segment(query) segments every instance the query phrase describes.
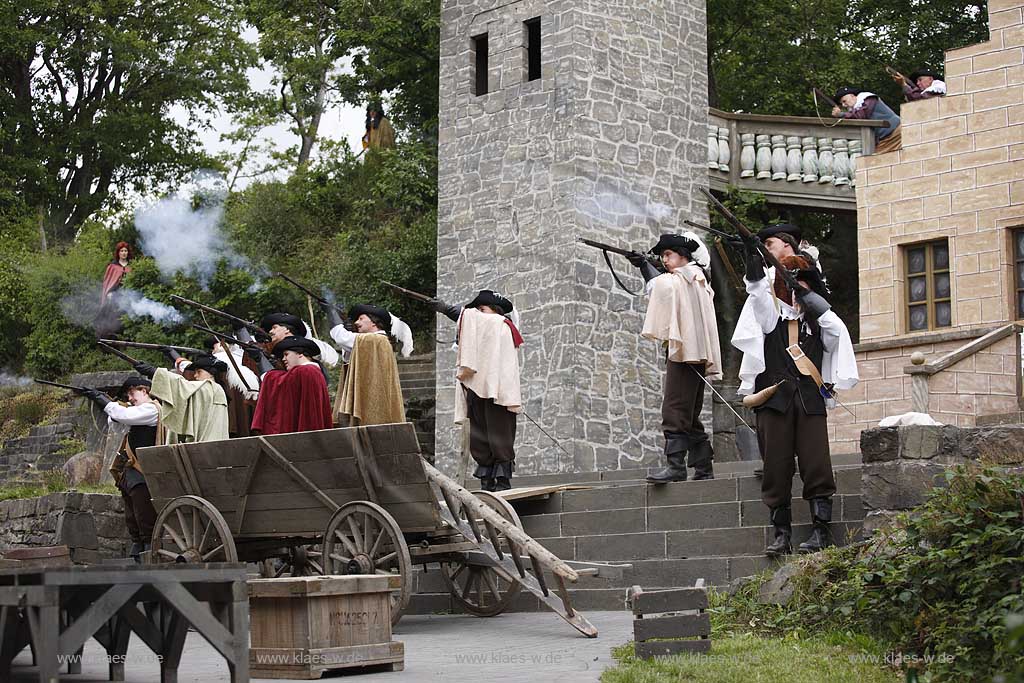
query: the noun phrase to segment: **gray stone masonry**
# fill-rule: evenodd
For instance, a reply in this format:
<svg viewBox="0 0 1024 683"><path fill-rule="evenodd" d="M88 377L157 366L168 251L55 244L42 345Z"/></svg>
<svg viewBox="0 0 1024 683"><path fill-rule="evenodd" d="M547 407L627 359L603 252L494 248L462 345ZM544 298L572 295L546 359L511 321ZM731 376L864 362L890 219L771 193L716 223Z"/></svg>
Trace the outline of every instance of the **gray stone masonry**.
<svg viewBox="0 0 1024 683"><path fill-rule="evenodd" d="M125 527L123 503L120 495L99 494L70 491L33 498L0 501L0 551L17 548L63 545L69 546L73 563L98 563L100 559L125 557L129 541Z"/></svg>
<svg viewBox="0 0 1024 683"><path fill-rule="evenodd" d="M1014 468L1024 467L1024 425L1010 425L964 428L944 424L940 426L908 426L868 429L861 432L861 449L864 465L862 491L863 501L868 513L864 529L871 531L884 524L896 513L908 510L923 503L933 487L945 485L945 472L953 466L970 463L991 466Z"/></svg>
<svg viewBox="0 0 1024 683"><path fill-rule="evenodd" d="M442 3L439 168L438 295L446 301L465 303L480 289L497 289L510 297L523 318L522 381L525 411L563 444L567 454L524 417L519 420L517 467L520 474L611 470L658 463L662 457L660 410L663 363L658 345L638 337L647 301L616 288L599 252L576 242L577 236L646 250L661 233L683 230L683 219L706 222L706 208L695 187L707 184L707 97L705 8L703 0L672 0L641 4L612 0L538 1L446 0ZM455 351L437 345L437 455L440 468L451 473L459 439L453 424ZM541 78L528 82L525 21L539 16L541 25ZM474 95L475 61L472 37L488 33L488 94ZM611 257L635 288L640 280L623 258ZM451 339L453 323L439 315L437 338Z"/></svg>

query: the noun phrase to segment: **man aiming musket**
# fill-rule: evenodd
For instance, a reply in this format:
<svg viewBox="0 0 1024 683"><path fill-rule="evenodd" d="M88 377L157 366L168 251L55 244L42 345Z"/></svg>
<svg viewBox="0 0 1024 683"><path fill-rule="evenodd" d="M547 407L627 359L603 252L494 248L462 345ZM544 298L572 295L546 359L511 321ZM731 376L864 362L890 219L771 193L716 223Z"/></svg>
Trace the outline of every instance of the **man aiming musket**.
<svg viewBox="0 0 1024 683"><path fill-rule="evenodd" d="M746 271L744 279L747 295L731 343L743 352L738 393L748 395L744 402L756 413L758 438L764 461L761 498L769 509L775 538L764 551L771 558L792 552L791 486L796 465L803 481L803 497L809 502L813 527L811 537L798 548L801 553L816 552L831 543L829 526L836 487L829 452L826 408L833 399L832 389L850 389L859 381L856 360L847 328L830 307L819 271L804 257L793 252L792 245L777 238L784 231L776 231L766 236L764 244L708 191L700 189L712 205L736 229L743 242ZM765 261L775 269L775 281L770 283L765 274Z"/></svg>

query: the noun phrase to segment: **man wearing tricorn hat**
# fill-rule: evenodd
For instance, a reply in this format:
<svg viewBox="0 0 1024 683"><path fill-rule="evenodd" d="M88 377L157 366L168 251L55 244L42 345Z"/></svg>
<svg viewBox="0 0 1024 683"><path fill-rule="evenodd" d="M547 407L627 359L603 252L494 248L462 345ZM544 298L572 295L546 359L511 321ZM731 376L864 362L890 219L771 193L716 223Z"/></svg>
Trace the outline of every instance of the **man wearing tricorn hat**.
<svg viewBox="0 0 1024 683"><path fill-rule="evenodd" d="M252 431L263 435L329 429L333 426L327 384L322 371L314 359L319 353L319 348L312 340L305 337L289 336L276 342L272 353L283 362L285 370L270 370L263 375L261 388L252 424Z"/></svg>
<svg viewBox="0 0 1024 683"><path fill-rule="evenodd" d="M514 445L517 425L517 414L522 412L522 404L517 350L523 342L516 319L518 315L510 299L492 290L481 290L474 299L461 308L434 298L431 303L434 310L457 322L456 402L455 423L468 422L470 431L469 451L477 465L473 476L480 479L483 490L497 491L510 489L515 457Z"/></svg>
<svg viewBox="0 0 1024 683"><path fill-rule="evenodd" d="M876 140L875 153L883 153L901 149L901 140L900 117L878 96L873 93L850 87L841 87L835 94L834 100L840 105L832 108L832 116L849 119L870 119L883 121L885 126L873 129Z"/></svg>
<svg viewBox="0 0 1024 683"><path fill-rule="evenodd" d="M858 381L856 360L847 328L832 310L825 297L829 294L818 269L804 256L792 253L791 234L781 230L767 235L763 230L765 247L800 285L793 291L783 273L776 272L772 283L767 277L755 236L744 240L747 296L731 341L744 354L739 374L741 383L738 393L744 394L757 415L758 439L764 463L761 497L769 509L775 538L764 551L772 558L792 551L791 486L797 460L803 485L803 497L809 501L813 526L811 537L799 547L800 552L813 552L830 544L831 498L836 489L829 452L826 406L834 404L833 389L851 389Z"/></svg>
<svg viewBox="0 0 1024 683"><path fill-rule="evenodd" d="M338 345L347 364L338 396L337 409L340 423L355 425L388 424L406 421L397 363L388 335L400 342L402 357L408 357L413 349L412 332L404 322L383 308L367 304L359 304L349 309L349 318L353 323L354 331L347 330L333 304L324 307L332 325L330 335Z"/></svg>
<svg viewBox="0 0 1024 683"><path fill-rule="evenodd" d="M646 258L637 256L630 259L645 278L649 302L641 336L662 343L666 353L666 370L662 408L662 419L667 467L647 476L647 482L660 483L687 480L687 455L696 480L713 479L713 449L700 418L706 379L721 379L721 359L713 292L702 264L694 256L702 246L692 233L681 234L663 234L657 244L648 252L659 258L666 272L660 274Z"/></svg>
<svg viewBox="0 0 1024 683"><path fill-rule="evenodd" d="M946 84L937 73L929 69L923 69L912 73L908 79L898 72L892 74L892 78L900 85L907 101L915 101L937 97L946 96Z"/></svg>
<svg viewBox="0 0 1024 683"><path fill-rule="evenodd" d="M130 428L110 468L111 473L123 499L126 525L132 544L128 554L138 562L141 552L148 551L157 515L151 500L149 489L135 454L139 448L157 445L159 413L157 405L149 395L151 384L149 379L139 376L134 376L126 379L122 385L120 395L127 401L128 406L114 401L107 395L95 389L89 389L78 393L98 404L108 416L108 422L118 422Z"/></svg>
<svg viewBox="0 0 1024 683"><path fill-rule="evenodd" d="M292 336L309 338L319 349L318 354L319 362L324 366L333 367L338 363L339 357L337 352L330 344L314 337L308 325L300 317L284 312L279 312L266 315L260 320L260 327L270 335L271 339L266 349L272 352L274 344L287 337Z"/></svg>

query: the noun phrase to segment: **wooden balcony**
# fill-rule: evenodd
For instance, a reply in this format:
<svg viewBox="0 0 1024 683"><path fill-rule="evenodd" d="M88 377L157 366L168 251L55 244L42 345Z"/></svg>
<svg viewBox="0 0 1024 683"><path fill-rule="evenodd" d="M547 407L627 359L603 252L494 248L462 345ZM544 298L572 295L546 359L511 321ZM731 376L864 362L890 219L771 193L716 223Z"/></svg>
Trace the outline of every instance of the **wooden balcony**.
<svg viewBox="0 0 1024 683"><path fill-rule="evenodd" d="M730 185L743 190L763 193L771 203L831 210L856 211L855 172L858 157L874 151L874 129L885 124L879 121L727 113L713 108L709 112L708 143L708 170L711 189L723 191Z"/></svg>

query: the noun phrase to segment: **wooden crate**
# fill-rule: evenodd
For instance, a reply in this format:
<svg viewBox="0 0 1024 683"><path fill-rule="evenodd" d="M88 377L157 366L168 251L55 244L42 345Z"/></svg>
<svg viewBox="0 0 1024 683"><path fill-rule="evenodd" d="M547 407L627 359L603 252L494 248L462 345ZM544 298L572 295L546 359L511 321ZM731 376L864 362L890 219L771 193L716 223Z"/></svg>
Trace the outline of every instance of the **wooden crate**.
<svg viewBox="0 0 1024 683"><path fill-rule="evenodd" d="M632 586L627 593L627 601L634 614L634 645L636 658L646 658L684 653L707 653L711 646L710 636L711 628L709 616L706 612L709 597L701 579L696 587L650 592L646 592L639 586Z"/></svg>
<svg viewBox="0 0 1024 683"><path fill-rule="evenodd" d="M380 667L385 670L404 670L404 644L391 639L390 591L398 587L399 576L354 575L349 576L321 576L250 580L248 584L251 620L250 674L254 678L278 678L317 679L326 671L356 667Z"/></svg>
<svg viewBox="0 0 1024 683"><path fill-rule="evenodd" d="M70 551L67 545L36 547L9 549L3 553L3 559L19 562L18 567L39 569L67 567L71 565Z"/></svg>

